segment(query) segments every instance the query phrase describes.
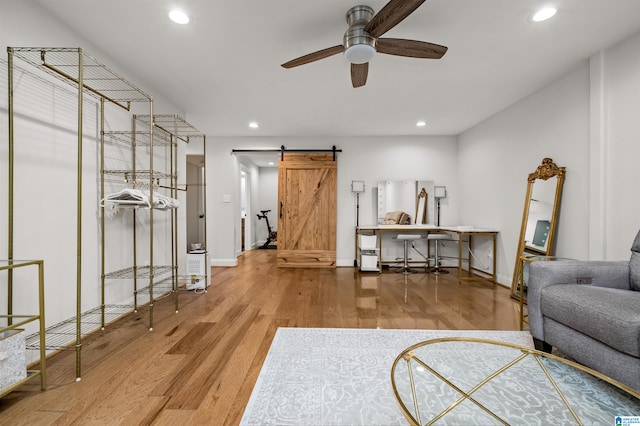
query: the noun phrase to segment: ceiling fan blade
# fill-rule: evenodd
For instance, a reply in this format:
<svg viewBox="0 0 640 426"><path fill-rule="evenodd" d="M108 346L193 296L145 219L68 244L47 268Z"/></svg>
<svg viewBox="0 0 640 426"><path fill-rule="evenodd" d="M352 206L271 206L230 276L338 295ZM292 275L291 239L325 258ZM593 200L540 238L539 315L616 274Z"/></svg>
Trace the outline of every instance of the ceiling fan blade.
<svg viewBox="0 0 640 426"><path fill-rule="evenodd" d="M302 65L319 60L332 56L336 54L344 52L344 47L340 45L335 46L318 51L308 54L292 60L281 65L286 68L291 68Z"/></svg>
<svg viewBox="0 0 640 426"><path fill-rule="evenodd" d="M368 74L369 63L364 63L362 64L351 64L351 76L352 84L354 88L365 86Z"/></svg>
<svg viewBox="0 0 640 426"><path fill-rule="evenodd" d="M386 54L416 58L439 59L446 53L448 49L447 47L431 43L413 40L388 38L381 38L377 40L376 48L377 52Z"/></svg>
<svg viewBox="0 0 640 426"><path fill-rule="evenodd" d="M375 38L378 38L402 21L421 5L426 0L391 0L371 19L365 27L365 31Z"/></svg>

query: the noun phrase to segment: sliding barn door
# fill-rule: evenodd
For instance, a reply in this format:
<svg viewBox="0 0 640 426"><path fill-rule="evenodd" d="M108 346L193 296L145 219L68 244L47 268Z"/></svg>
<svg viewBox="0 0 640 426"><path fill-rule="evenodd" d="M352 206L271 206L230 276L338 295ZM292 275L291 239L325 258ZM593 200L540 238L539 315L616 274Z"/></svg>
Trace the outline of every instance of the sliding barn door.
<svg viewBox="0 0 640 426"><path fill-rule="evenodd" d="M332 154L313 154L285 153L284 159L280 158L278 179L279 213L277 247L277 265L283 267L311 267L336 268L336 203L337 161Z"/></svg>

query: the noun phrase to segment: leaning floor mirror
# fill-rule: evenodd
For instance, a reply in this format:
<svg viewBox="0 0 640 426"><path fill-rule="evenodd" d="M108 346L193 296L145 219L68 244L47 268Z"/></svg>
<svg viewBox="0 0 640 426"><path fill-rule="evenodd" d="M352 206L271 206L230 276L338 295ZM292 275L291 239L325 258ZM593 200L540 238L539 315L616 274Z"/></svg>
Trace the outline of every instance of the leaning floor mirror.
<svg viewBox="0 0 640 426"><path fill-rule="evenodd" d="M519 296L522 262L521 258L523 255L530 256L553 256L555 239L565 172L565 167L558 167L551 158L544 158L541 163L534 172L529 174L521 228L516 256L511 292L514 297Z"/></svg>

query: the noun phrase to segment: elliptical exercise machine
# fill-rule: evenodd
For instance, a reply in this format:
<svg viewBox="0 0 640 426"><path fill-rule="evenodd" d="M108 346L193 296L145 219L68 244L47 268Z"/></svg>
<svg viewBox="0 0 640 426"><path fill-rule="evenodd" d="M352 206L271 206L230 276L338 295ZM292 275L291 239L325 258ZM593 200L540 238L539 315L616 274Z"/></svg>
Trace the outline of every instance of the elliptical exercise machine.
<svg viewBox="0 0 640 426"><path fill-rule="evenodd" d="M277 241L277 231L272 231L267 214L272 210L260 210L261 214L257 214L258 220L265 219L268 231L268 235L267 239L264 244L259 247L261 249L274 249L277 247L274 243L273 245L270 243Z"/></svg>

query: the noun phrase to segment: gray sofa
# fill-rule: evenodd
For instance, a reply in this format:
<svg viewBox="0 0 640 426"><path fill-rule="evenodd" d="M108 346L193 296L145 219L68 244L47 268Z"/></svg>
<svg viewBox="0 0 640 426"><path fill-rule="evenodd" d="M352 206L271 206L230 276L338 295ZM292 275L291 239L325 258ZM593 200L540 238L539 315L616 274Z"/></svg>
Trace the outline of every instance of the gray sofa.
<svg viewBox="0 0 640 426"><path fill-rule="evenodd" d="M630 261L547 261L533 262L530 266L527 298L530 330L537 349L549 352L554 347L576 361L640 392L640 231L632 244Z"/></svg>

